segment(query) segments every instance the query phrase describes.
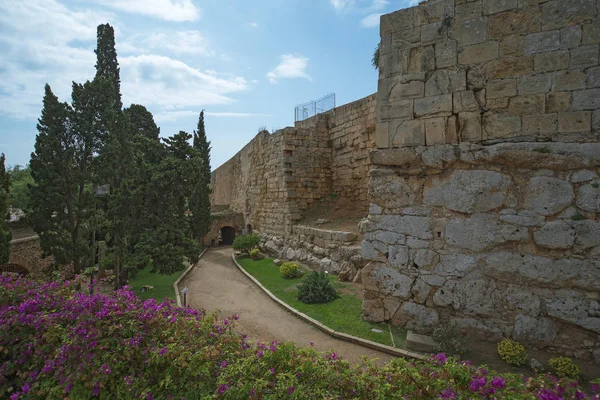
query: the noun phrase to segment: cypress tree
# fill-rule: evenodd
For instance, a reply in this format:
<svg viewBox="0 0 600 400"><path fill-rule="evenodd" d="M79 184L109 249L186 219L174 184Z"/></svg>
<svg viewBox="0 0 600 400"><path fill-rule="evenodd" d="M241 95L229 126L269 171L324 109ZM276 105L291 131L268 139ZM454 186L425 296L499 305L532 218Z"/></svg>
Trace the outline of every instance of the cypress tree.
<svg viewBox="0 0 600 400"><path fill-rule="evenodd" d="M120 70L118 65L117 56L115 45L114 28L108 24L97 25L97 47L95 51L97 58L95 80L103 79L110 82L110 89L114 102L111 106L116 110L122 109L120 86Z"/></svg>
<svg viewBox="0 0 600 400"><path fill-rule="evenodd" d="M0 157L0 264L9 263L10 243L12 236L7 223L10 216L9 213L8 204L10 185L10 179L5 167L5 156L3 152Z"/></svg>
<svg viewBox="0 0 600 400"><path fill-rule="evenodd" d="M193 234L195 238L202 238L209 231L211 222L210 199L211 168L210 167L210 143L207 139L204 121L204 110L201 110L199 118L197 128L193 136L193 147L196 154L194 167L197 171L196 181L194 185L194 190L190 199L190 209L192 213L192 224Z"/></svg>
<svg viewBox="0 0 600 400"><path fill-rule="evenodd" d="M40 237L40 245L45 253L53 255L57 263L64 264L73 263L74 273L80 273L84 259L89 255L88 230L91 198L88 186L90 169L93 153L93 147L89 136L80 134L80 125L85 116L78 114L81 104L88 98L74 87L73 96L73 110L65 103L60 103L46 83L42 114L37 125L38 133L36 137L35 150L31 156L31 173L35 184L31 188L31 207L30 222Z"/></svg>

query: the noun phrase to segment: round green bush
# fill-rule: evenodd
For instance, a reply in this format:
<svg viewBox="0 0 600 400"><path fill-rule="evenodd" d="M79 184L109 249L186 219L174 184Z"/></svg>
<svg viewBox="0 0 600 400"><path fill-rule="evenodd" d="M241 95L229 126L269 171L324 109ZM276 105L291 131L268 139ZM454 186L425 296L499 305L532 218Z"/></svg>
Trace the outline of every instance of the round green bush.
<svg viewBox="0 0 600 400"><path fill-rule="evenodd" d="M580 367L576 364L568 357L557 357L549 360L549 365L555 372L558 377L564 378L577 379L580 373Z"/></svg>
<svg viewBox="0 0 600 400"><path fill-rule="evenodd" d="M252 259L256 260L260 257L260 253L259 249L255 248L250 251L249 254Z"/></svg>
<svg viewBox="0 0 600 400"><path fill-rule="evenodd" d="M504 338L498 345L498 353L503 361L507 362L509 364L517 366L521 366L527 363L528 359L528 354L524 346L519 343L508 338Z"/></svg>
<svg viewBox="0 0 600 400"><path fill-rule="evenodd" d="M290 279L297 277L298 275L298 265L294 263L290 262L285 262L287 263L282 264L279 270L283 278Z"/></svg>
<svg viewBox="0 0 600 400"><path fill-rule="evenodd" d="M252 234L236 236L234 240L232 245L234 250L239 251L243 253L249 253L253 249L257 247L260 243L260 237L256 235Z"/></svg>
<svg viewBox="0 0 600 400"><path fill-rule="evenodd" d="M298 300L306 304L316 304L327 303L332 301L339 297L339 295L330 283L328 275L324 272L313 272L305 278L298 286L298 294L297 296Z"/></svg>

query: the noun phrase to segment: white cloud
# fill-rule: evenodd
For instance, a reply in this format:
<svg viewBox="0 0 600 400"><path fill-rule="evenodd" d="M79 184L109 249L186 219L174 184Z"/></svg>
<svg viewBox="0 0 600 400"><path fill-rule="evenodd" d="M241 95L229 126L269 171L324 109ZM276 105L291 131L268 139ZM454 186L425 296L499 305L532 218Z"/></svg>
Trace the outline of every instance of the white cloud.
<svg viewBox="0 0 600 400"><path fill-rule="evenodd" d="M334 8L339 11L345 10L349 9L353 7L355 2L354 0L330 0L331 3Z"/></svg>
<svg viewBox="0 0 600 400"><path fill-rule="evenodd" d="M93 51L96 41L96 25L115 19L110 13L91 11L72 11L53 0L32 0L25 2L0 2L0 24L2 31L0 38L0 48L3 54L0 60L0 114L16 118L37 118L41 109L45 83L49 83L62 102L70 98L72 80L82 82L94 76L95 55Z"/></svg>
<svg viewBox="0 0 600 400"><path fill-rule="evenodd" d="M149 53L153 50L161 50L178 55L186 54L193 55L203 55L212 56L216 53L210 48L209 41L202 36L199 31L179 31L170 33L158 32L154 32L150 34L137 34L125 40L122 45L117 42L117 51L123 50L124 53L141 54L145 54Z"/></svg>
<svg viewBox="0 0 600 400"><path fill-rule="evenodd" d="M309 80L313 79L307 74L306 70L309 59L298 55L291 54L287 54L280 56L281 62L275 69L266 75L269 79L271 83L278 83L278 80L289 78L303 78Z"/></svg>
<svg viewBox="0 0 600 400"><path fill-rule="evenodd" d="M376 11L381 10L385 8L389 4L389 0L373 0L370 9ZM416 0L418 1L420 0Z"/></svg>
<svg viewBox="0 0 600 400"><path fill-rule="evenodd" d="M378 26L380 22L380 18L382 14L378 13L374 13L376 14L371 14L365 17L360 21L360 25L363 27L368 28L372 28Z"/></svg>
<svg viewBox="0 0 600 400"><path fill-rule="evenodd" d="M424 1L422 0L409 0L409 7L415 6L419 4L419 2Z"/></svg>
<svg viewBox="0 0 600 400"><path fill-rule="evenodd" d="M256 22L248 22L246 25L253 28L259 28L259 24Z"/></svg>
<svg viewBox="0 0 600 400"><path fill-rule="evenodd" d="M112 8L131 13L141 14L150 16L169 21L194 21L199 19L200 15L200 11L195 6L191 0L94 0L95 2Z"/></svg>
<svg viewBox="0 0 600 400"><path fill-rule="evenodd" d="M0 115L21 119L34 119L40 116L45 83L49 83L61 101L70 101L71 81L82 82L94 78L96 57L93 51L96 45L96 25L114 20L114 15L105 12L83 11L72 11L54 0L29 0L25 2L0 2L0 24L2 31L0 38L0 95ZM135 41L125 37L120 37L122 33L115 27L117 34L117 48L121 70L121 86L124 104L136 103L145 105L154 112L171 111L187 108L200 108L208 105L227 104L234 102L230 95L246 90L250 84L242 77L210 71L204 72L173 57L148 53L154 50L164 52L175 43L175 39L159 47L143 49ZM205 43L202 37L194 31L186 31L181 35L174 34L174 38L182 38L182 52L206 55L207 48L199 49L200 45Z"/></svg>
<svg viewBox="0 0 600 400"><path fill-rule="evenodd" d="M199 115L199 111L187 110L180 110L178 111L166 111L157 113L153 116L156 122L170 122L175 121L181 118L192 117L196 117ZM272 117L272 115L268 114L241 113L229 112L205 112L205 116L219 117L224 118L240 118L263 117Z"/></svg>

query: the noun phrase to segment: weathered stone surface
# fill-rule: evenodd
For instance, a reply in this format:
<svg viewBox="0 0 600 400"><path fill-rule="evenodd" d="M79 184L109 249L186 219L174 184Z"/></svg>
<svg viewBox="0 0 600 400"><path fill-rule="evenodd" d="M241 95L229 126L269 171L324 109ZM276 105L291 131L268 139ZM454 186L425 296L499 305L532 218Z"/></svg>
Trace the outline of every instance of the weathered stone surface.
<svg viewBox="0 0 600 400"><path fill-rule="evenodd" d="M571 25L577 25L585 21L593 19L597 12L596 5L594 0L569 0L568 5L561 1L554 0L543 4L542 7L542 29L547 30L561 28Z"/></svg>
<svg viewBox="0 0 600 400"><path fill-rule="evenodd" d="M411 205L415 202L415 194L410 186L406 182L404 178L394 174L388 174L386 175L373 175L371 179L370 194L373 198L376 193L377 195L378 203L385 208L396 208Z"/></svg>
<svg viewBox="0 0 600 400"><path fill-rule="evenodd" d="M406 121L392 121L389 134L390 134L392 145L396 147L401 146L416 146L425 145L425 139L423 121L419 120L410 120Z"/></svg>
<svg viewBox="0 0 600 400"><path fill-rule="evenodd" d="M568 50L562 50L558 51L541 53L536 53L534 60L534 68L536 72L542 72L555 71L565 69L569 67L569 54Z"/></svg>
<svg viewBox="0 0 600 400"><path fill-rule="evenodd" d="M414 109L415 115L419 117L430 115L450 115L452 112L452 94L445 94L443 95L426 97L415 100Z"/></svg>
<svg viewBox="0 0 600 400"><path fill-rule="evenodd" d="M402 118L411 119L413 112L413 100L400 100L390 104L384 104L379 107L380 111L380 117L382 120L386 120L398 118Z"/></svg>
<svg viewBox="0 0 600 400"><path fill-rule="evenodd" d="M600 27L596 24L593 23L583 26L583 31L582 44L585 45L591 44L600 43Z"/></svg>
<svg viewBox="0 0 600 400"><path fill-rule="evenodd" d="M402 234L413 236L422 239L432 239L431 218L426 217L412 216L383 215L385 216L371 216L374 230L382 230L393 231Z"/></svg>
<svg viewBox="0 0 600 400"><path fill-rule="evenodd" d="M511 98L509 104L509 110L510 114L515 115L529 115L540 114L544 112L545 106L545 95L541 93L537 94L522 95Z"/></svg>
<svg viewBox="0 0 600 400"><path fill-rule="evenodd" d="M452 321L464 332L469 332L469 335L476 338L480 338L484 340L493 341L497 341L506 336L505 335L504 331L497 327L484 324L480 321L476 319L472 318L456 318Z"/></svg>
<svg viewBox="0 0 600 400"><path fill-rule="evenodd" d="M486 99L492 99L515 96L517 93L517 80L513 79L503 79L501 80L493 80L488 83L486 90Z"/></svg>
<svg viewBox="0 0 600 400"><path fill-rule="evenodd" d="M572 183L578 183L585 182L598 178L598 174L597 174L593 171L585 169L583 170L576 171L572 173L570 179Z"/></svg>
<svg viewBox="0 0 600 400"><path fill-rule="evenodd" d="M600 182L590 184L581 186L578 190L576 203L578 207L586 211L600 212Z"/></svg>
<svg viewBox="0 0 600 400"><path fill-rule="evenodd" d="M407 332L407 336L406 343L407 349L422 352L429 353L433 353L435 350L435 344L432 337L424 335L418 334L410 330Z"/></svg>
<svg viewBox="0 0 600 400"><path fill-rule="evenodd" d="M529 182L526 190L524 206L525 208L536 212L541 215L549 216L558 213L568 206L573 200L574 196L573 189L569 183L559 179L547 177L533 177Z"/></svg>
<svg viewBox="0 0 600 400"><path fill-rule="evenodd" d="M459 46L467 46L485 42L487 40L488 22L486 18L480 17L468 20L456 21L453 23L452 36L453 39L457 40Z"/></svg>
<svg viewBox="0 0 600 400"><path fill-rule="evenodd" d="M506 38L501 41L499 49L501 57L518 57L524 54L524 36L512 36Z"/></svg>
<svg viewBox="0 0 600 400"><path fill-rule="evenodd" d="M555 51L560 49L560 31L556 30L554 31L534 33L529 35L525 37L524 46L524 50L526 55L531 55L536 53L547 52Z"/></svg>
<svg viewBox="0 0 600 400"><path fill-rule="evenodd" d="M509 284L505 294L505 301L506 305L509 310L520 310L521 313L532 316L538 316L540 313L542 303L540 299L540 290L533 291L531 287Z"/></svg>
<svg viewBox="0 0 600 400"><path fill-rule="evenodd" d="M528 342L533 342L537 344L544 343L550 343L556 338L556 332L554 324L549 318L533 318L522 314L518 314L515 319L515 326L513 336L514 339Z"/></svg>
<svg viewBox="0 0 600 400"><path fill-rule="evenodd" d="M565 28L561 29L561 49L570 49L578 47L580 45L582 38L582 33L581 26L572 26Z"/></svg>
<svg viewBox="0 0 600 400"><path fill-rule="evenodd" d="M531 115L523 116L522 121L522 128L524 134L531 134L540 135L553 133L557 131L558 127L558 114L544 114L542 115Z"/></svg>
<svg viewBox="0 0 600 400"><path fill-rule="evenodd" d="M506 192L511 183L510 176L491 171L481 170L457 170L447 179L442 179L435 177L429 182L424 192L424 204L432 206L442 206L451 210L468 213L472 213L489 211L500 207L503 203L506 196Z"/></svg>
<svg viewBox="0 0 600 400"><path fill-rule="evenodd" d="M436 273L445 276L450 276L461 277L467 274L470 270L476 266L477 262L476 258L470 255L455 253L453 254L445 255L441 256L440 261L435 270Z"/></svg>
<svg viewBox="0 0 600 400"><path fill-rule="evenodd" d="M582 112L571 112L559 113L559 132L570 133L589 132L591 129L591 112L587 111Z"/></svg>
<svg viewBox="0 0 600 400"><path fill-rule="evenodd" d="M492 139L513 136L521 132L521 119L517 116L512 116L504 114L491 114L491 113L483 118L484 139Z"/></svg>
<svg viewBox="0 0 600 400"><path fill-rule="evenodd" d="M455 40L446 40L435 45L435 54L436 68L440 69L455 66L457 63L457 44Z"/></svg>
<svg viewBox="0 0 600 400"><path fill-rule="evenodd" d="M587 76L584 72L577 70L573 71L560 71L554 74L552 79L552 91L565 91L585 89L586 85Z"/></svg>
<svg viewBox="0 0 600 400"><path fill-rule="evenodd" d="M392 323L410 328L417 327L431 327L436 326L439 322L439 317L436 311L427 307L411 302L406 302L400 308L392 320Z"/></svg>
<svg viewBox="0 0 600 400"><path fill-rule="evenodd" d="M500 12L510 10L518 7L518 0L483 0L483 11L485 15L494 14Z"/></svg>
<svg viewBox="0 0 600 400"><path fill-rule="evenodd" d="M393 102L405 100L411 98L419 98L424 96L424 82L418 81L413 81L406 83L397 83L392 87L390 91L389 100Z"/></svg>
<svg viewBox="0 0 600 400"><path fill-rule="evenodd" d="M459 114L458 123L459 121L459 127L458 136L461 142L474 142L482 140L482 120L480 112L464 112Z"/></svg>
<svg viewBox="0 0 600 400"><path fill-rule="evenodd" d="M583 298L579 293L569 290L561 290L552 299L546 302L546 307L548 315L552 317L573 323L595 332L600 333L600 304L597 300L587 299Z"/></svg>
<svg viewBox="0 0 600 400"><path fill-rule="evenodd" d="M599 45L589 45L587 46L580 47L571 50L570 61L570 69L582 69L597 66L599 61Z"/></svg>
<svg viewBox="0 0 600 400"><path fill-rule="evenodd" d="M417 279L413 285L411 291L414 301L422 305L426 301L429 296L431 288L428 284L421 279Z"/></svg>
<svg viewBox="0 0 600 400"><path fill-rule="evenodd" d="M577 91L573 93L573 110L591 110L600 109L600 88L596 89L591 89L587 90Z"/></svg>
<svg viewBox="0 0 600 400"><path fill-rule="evenodd" d="M470 280L449 281L434 294L433 303L438 306L449 306L468 315L492 315L496 313L496 307L501 303L501 293L497 290L496 285L493 280L479 279Z"/></svg>
<svg viewBox="0 0 600 400"><path fill-rule="evenodd" d="M551 83L552 73L539 74L527 75L520 78L518 82L518 90L519 94L523 94L544 93L549 91L551 87Z"/></svg>
<svg viewBox="0 0 600 400"><path fill-rule="evenodd" d="M382 301L379 299L374 300L363 300L362 309L362 315L364 320L371 322L380 322L384 321L384 310Z"/></svg>
<svg viewBox="0 0 600 400"><path fill-rule="evenodd" d="M546 113L554 113L565 112L569 110L571 106L571 92L551 92L546 95L546 103L545 101L546 109Z"/></svg>
<svg viewBox="0 0 600 400"><path fill-rule="evenodd" d="M394 245L389 247L389 253L388 262L393 266L401 270L407 265L409 258L408 246L398 245Z"/></svg>
<svg viewBox="0 0 600 400"><path fill-rule="evenodd" d="M418 249L417 251L413 250L414 255L413 258L413 263L420 268L424 269L429 270L438 263L439 259L439 255L432 250L426 249Z"/></svg>
<svg viewBox="0 0 600 400"><path fill-rule="evenodd" d="M524 241L528 240L528 229L512 225L507 225L499 224L490 214L474 214L470 218L462 219L456 218L449 221L446 227L446 240L448 245L466 249L472 251L481 251L488 250L500 244L511 241Z"/></svg>
<svg viewBox="0 0 600 400"><path fill-rule="evenodd" d="M543 225L543 218L538 215L534 213L528 214L526 210L524 213L520 211L519 215L501 215L499 219L504 222L506 222L521 226L528 227L534 227Z"/></svg>
<svg viewBox="0 0 600 400"><path fill-rule="evenodd" d="M401 301L394 299L384 299L383 302L384 305L385 319L388 320L392 318L400 307L402 303Z"/></svg>
<svg viewBox="0 0 600 400"><path fill-rule="evenodd" d="M441 117L437 118L433 118L424 120L425 130L425 142L427 146L444 145L445 141L446 123L447 117Z"/></svg>
<svg viewBox="0 0 600 400"><path fill-rule="evenodd" d="M498 39L507 36L526 34L532 32L540 31L541 14L536 7L529 7L523 9L507 11L495 14L490 16L488 21L489 27L489 35L490 39Z"/></svg>
<svg viewBox="0 0 600 400"><path fill-rule="evenodd" d="M588 88L593 88L600 87L600 67L594 67L596 68L591 68L587 70L587 76L588 74L587 83Z"/></svg>
<svg viewBox="0 0 600 400"><path fill-rule="evenodd" d="M407 149L388 149L382 150L374 151L370 153L371 162L375 165L390 166L399 166L410 165L418 161L418 157L413 150Z"/></svg>
<svg viewBox="0 0 600 400"><path fill-rule="evenodd" d="M473 91L469 90L467 91L462 91L454 93L453 101L453 105L454 113L468 112L479 111L480 107L476 99Z"/></svg>
<svg viewBox="0 0 600 400"><path fill-rule="evenodd" d="M570 222L570 224L576 232L577 234L575 241L575 245L580 248L585 249L591 248L600 245L600 221L584 220L581 221L574 221Z"/></svg>
<svg viewBox="0 0 600 400"><path fill-rule="evenodd" d="M492 60L499 58L499 46L498 42L486 42L466 47L458 54L458 62L463 65L474 64Z"/></svg>
<svg viewBox="0 0 600 400"><path fill-rule="evenodd" d="M537 245L552 249L567 249L573 246L575 242L576 232L574 229L565 222L560 220L557 220L546 223L539 231L533 233L534 240Z"/></svg>
<svg viewBox="0 0 600 400"><path fill-rule="evenodd" d="M534 61L533 57L510 57L508 58L503 58L488 62L485 67L486 76L490 79L498 79L525 75L534 71Z"/></svg>
<svg viewBox="0 0 600 400"><path fill-rule="evenodd" d="M386 257L385 255L388 251L387 246L380 242L374 241L370 241L364 240L362 243L362 257L367 260L380 261L386 261Z"/></svg>
<svg viewBox="0 0 600 400"><path fill-rule="evenodd" d="M391 245L400 244L406 244L406 236L395 232L383 231L379 231L374 234L374 239L385 244Z"/></svg>
<svg viewBox="0 0 600 400"><path fill-rule="evenodd" d="M370 279L372 279L378 287L381 292L387 295L407 299L411 296L410 291L415 279L405 275L390 267L381 267L372 271ZM363 281L365 278L363 275Z"/></svg>
<svg viewBox="0 0 600 400"><path fill-rule="evenodd" d="M577 287L581 289L596 290L600 287L600 271L594 269L589 260L566 259L566 258L554 260L550 258L526 254L515 253L506 251L493 252L483 257L486 267L486 275L490 276L503 281L521 285L546 285L552 287L560 287L567 281L571 282L572 287Z"/></svg>

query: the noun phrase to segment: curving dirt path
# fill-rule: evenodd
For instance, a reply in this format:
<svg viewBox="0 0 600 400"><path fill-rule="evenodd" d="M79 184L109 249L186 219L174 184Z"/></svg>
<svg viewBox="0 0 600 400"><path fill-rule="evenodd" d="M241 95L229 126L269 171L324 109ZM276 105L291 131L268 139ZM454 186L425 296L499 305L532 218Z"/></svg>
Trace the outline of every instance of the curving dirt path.
<svg viewBox="0 0 600 400"><path fill-rule="evenodd" d="M393 356L334 338L285 311L273 301L252 282L238 270L231 259L232 250L230 246L208 250L197 265L179 285L179 289L188 286L187 303L194 308L201 308L211 312L219 309L224 317L236 313L240 316L237 324L239 331L245 333L252 340L270 342L275 340L281 342L290 341L301 347L308 346L312 340L316 349L320 351L334 350L343 357L354 363L359 362L363 356L373 359L378 359L380 363L389 361Z"/></svg>

